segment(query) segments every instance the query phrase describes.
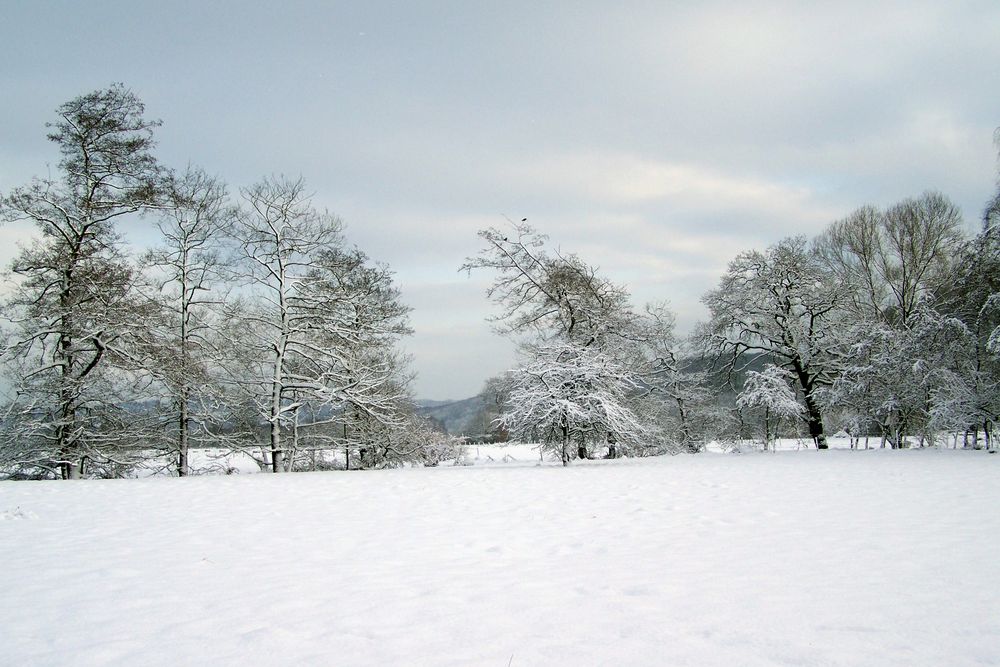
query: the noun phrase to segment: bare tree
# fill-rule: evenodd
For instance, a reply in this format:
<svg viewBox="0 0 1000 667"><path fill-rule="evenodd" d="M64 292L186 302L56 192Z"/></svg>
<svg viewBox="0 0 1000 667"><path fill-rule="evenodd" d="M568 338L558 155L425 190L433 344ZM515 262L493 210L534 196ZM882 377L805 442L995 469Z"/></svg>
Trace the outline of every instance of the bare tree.
<svg viewBox="0 0 1000 667"><path fill-rule="evenodd" d="M965 244L957 259L953 276L954 288L938 306L939 310L962 321L971 342L967 358L960 368L952 369L955 374L954 386L947 395L948 408L938 408L939 421L945 413L953 421L963 410L968 418L965 429L975 435L981 428L990 443L1000 415L1000 299L1000 233L995 225L991 225Z"/></svg>
<svg viewBox="0 0 1000 667"><path fill-rule="evenodd" d="M548 251L544 248L547 238L522 221L512 225L510 231L489 228L478 233L485 245L477 256L469 258L460 269L464 271L486 269L495 272L495 280L486 293L501 308L501 312L492 319L502 333L515 336L532 335L569 340L584 346L606 346L631 335L636 318L630 307L628 292L598 274L598 270L575 255Z"/></svg>
<svg viewBox="0 0 1000 667"><path fill-rule="evenodd" d="M493 320L502 333L521 340L522 367L508 373L509 395L497 424L518 437L536 437L557 450L564 465L571 461L570 442L575 438L578 458L586 458L597 444L612 443L611 451L645 452L640 440L657 432L645 413L636 413L632 405L644 394L636 368L641 357L638 347L642 334L641 318L631 309L628 292L600 275L597 269L574 255L544 249L547 239L522 221L507 233L491 227L478 233L485 243L479 254L463 263L462 270L489 269L496 275L487 293L502 309Z"/></svg>
<svg viewBox="0 0 1000 667"><path fill-rule="evenodd" d="M377 465L398 453L400 432L423 427L414 422L412 398L408 392L412 374L409 370L409 360L396 349L401 338L412 333L408 323L409 308L403 304L389 267L372 263L361 250L330 249L321 252L316 266L311 275L314 280L309 289L316 295L339 304L340 324L317 333L323 346L338 350L339 369L335 375L328 369L328 382L338 388L332 395L338 403L338 419L343 429L343 446L349 462L352 451L365 450L367 455L356 458L363 465ZM388 445L380 456L377 441Z"/></svg>
<svg viewBox="0 0 1000 667"><path fill-rule="evenodd" d="M949 289L952 261L963 240L960 209L939 193L928 192L918 198L905 200L885 210L869 206L859 209L843 220L833 223L817 242L818 251L825 263L843 283L852 287L852 309L859 319L879 321L892 325L905 324L921 304L937 292Z"/></svg>
<svg viewBox="0 0 1000 667"><path fill-rule="evenodd" d="M843 290L808 248L804 237L794 237L779 242L764 253L753 251L741 253L730 264L717 289L710 292L703 299L711 312L711 320L705 329L706 345L728 359L728 367L734 370L745 368L751 360L762 357L793 372L806 409L805 418L810 434L819 449L827 448L822 411L817 392L836 377L838 360L843 351L843 341L840 335L840 304L844 296Z"/></svg>
<svg viewBox="0 0 1000 667"><path fill-rule="evenodd" d="M322 376L309 377L293 371L297 355L324 361L330 356L314 349L307 337L312 328L323 325L324 304L301 298L309 281L307 277L318 252L341 243L341 224L339 220L312 207L302 179L267 178L241 191L245 206L234 217L234 232L246 267L242 277L250 287L251 306L242 314L246 337L237 344L247 351L245 372L236 378L256 401L269 430L269 452L272 472L284 471L284 450L282 426L294 421L301 402L292 398L299 392L323 388Z"/></svg>
<svg viewBox="0 0 1000 667"><path fill-rule="evenodd" d="M7 425L23 429L8 436L8 447L15 445L37 465L57 470L64 479L86 474L85 460L108 462L120 441L110 435L118 424L128 423L107 392L120 378L110 372L115 360L129 360L131 327L142 315L135 291L134 272L124 255L115 222L156 202L161 173L152 154L154 129L160 123L146 119L141 101L122 85L117 85L76 98L60 106L49 137L62 153L56 180L36 179L28 186L16 189L2 201L2 217L7 220L30 220L38 227L39 237L29 246L21 249L12 266L15 282L12 295L4 305L5 318L13 325L4 349L16 372L13 384L17 395Z"/></svg>
<svg viewBox="0 0 1000 667"><path fill-rule="evenodd" d="M161 320L154 329L150 347L154 358L150 369L161 381L171 401L177 475L184 476L189 473L189 452L192 430L197 428L203 435L220 414L217 408L218 392L212 362L218 312L225 297L228 262L225 247L232 210L228 205L225 185L201 170L189 167L185 173L169 180L163 212L157 224L163 238L160 245L145 255L144 264L154 270L153 278L159 293L158 301L163 312Z"/></svg>
<svg viewBox="0 0 1000 667"><path fill-rule="evenodd" d="M408 403L406 360L394 350L399 338L408 333L408 308L401 304L389 269L372 264L362 252L342 249L341 221L312 207L301 180L268 179L242 191L246 206L236 215L234 228L245 262L246 304L239 316L244 334L236 346L242 354L242 364L233 377L257 402L259 413L267 425L270 465L273 472L292 469L301 429L339 421L346 431L351 424L355 435L376 433L390 441L405 423L400 408ZM327 407L327 417L303 419L305 411L315 414L321 405Z"/></svg>
<svg viewBox="0 0 1000 667"><path fill-rule="evenodd" d="M693 348L691 339L679 339L675 334L675 316L664 303L647 305L641 337L639 374L645 393L663 403L661 423L666 433L673 433L677 444L684 450L693 453L701 451L708 435L708 427L715 421L716 393L709 385L709 372L697 366L699 359Z"/></svg>
<svg viewBox="0 0 1000 667"><path fill-rule="evenodd" d="M823 262L850 296L840 304L850 325L844 332L850 335L853 352L848 374L838 382L837 394L853 407L874 406L875 412L866 416L857 414L855 421L878 423L884 438L897 447L908 432L926 421L927 397L901 400L913 387L887 385L885 380L891 377L902 383L912 379L912 360L898 352L904 349L913 350L922 335L915 327L926 323L928 308L953 300L957 289L955 278L956 260L963 246L963 223L959 209L940 193L928 192L917 198L907 199L886 209L867 206L832 224L816 243L816 249ZM873 402L857 392L848 391L844 384L850 377L865 384L868 392L877 392L886 397ZM878 376L870 375L866 369L876 366L882 370Z"/></svg>

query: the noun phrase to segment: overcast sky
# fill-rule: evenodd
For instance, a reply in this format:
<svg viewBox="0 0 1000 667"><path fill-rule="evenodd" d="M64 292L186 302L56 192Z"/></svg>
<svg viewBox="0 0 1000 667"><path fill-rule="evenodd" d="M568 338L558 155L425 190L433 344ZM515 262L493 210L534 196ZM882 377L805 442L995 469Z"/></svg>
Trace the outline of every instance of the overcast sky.
<svg viewBox="0 0 1000 667"><path fill-rule="evenodd" d="M145 101L148 116L163 119L157 155L169 166L200 165L237 189L272 173L305 177L317 204L344 218L349 240L394 268L417 333L406 343L418 372L416 395L425 398L463 398L477 392L483 380L515 362L511 346L491 333L484 290L490 276L458 274L459 264L478 249L477 229L524 217L561 247L599 266L607 276L631 287L636 302L669 299L684 331L706 314L699 301L735 254L795 234L812 234L866 202L883 206L930 189L941 190L963 208L971 229L996 186L995 128L1000 124L1000 2L717 3L695 2L192 2L3 0L0 24L0 194L41 174L59 159L43 128L61 102L121 80ZM25 228L0 228L0 260L8 262Z"/></svg>

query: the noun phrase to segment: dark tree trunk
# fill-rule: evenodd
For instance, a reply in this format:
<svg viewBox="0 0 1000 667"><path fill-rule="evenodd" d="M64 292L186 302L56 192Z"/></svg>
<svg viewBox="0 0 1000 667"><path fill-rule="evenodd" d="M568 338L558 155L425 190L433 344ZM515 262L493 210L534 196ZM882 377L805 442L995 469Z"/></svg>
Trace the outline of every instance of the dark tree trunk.
<svg viewBox="0 0 1000 667"><path fill-rule="evenodd" d="M819 407L814 399L810 394L806 394L805 399L807 414L806 420L810 436L815 443L818 449L828 449L821 412Z"/></svg>
<svg viewBox="0 0 1000 667"><path fill-rule="evenodd" d="M826 439L821 410L813 395L813 391L816 379L803 365L799 359L795 358L792 362L807 409L806 421L810 436L816 445L818 449L828 449Z"/></svg>
<svg viewBox="0 0 1000 667"><path fill-rule="evenodd" d="M569 460L569 430L567 425L562 425L562 432L561 458L563 466L568 466Z"/></svg>

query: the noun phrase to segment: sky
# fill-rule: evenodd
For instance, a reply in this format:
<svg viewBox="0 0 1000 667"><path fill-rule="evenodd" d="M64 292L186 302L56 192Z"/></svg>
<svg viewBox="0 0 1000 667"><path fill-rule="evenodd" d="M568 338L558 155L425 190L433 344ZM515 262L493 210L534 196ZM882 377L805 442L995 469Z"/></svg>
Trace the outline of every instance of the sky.
<svg viewBox="0 0 1000 667"><path fill-rule="evenodd" d="M865 203L886 206L928 190L940 190L962 208L971 230L997 187L996 127L1000 126L1000 3L996 2L482 2L146 2L0 0L0 194L47 172L59 158L44 129L58 104L121 81L145 102L148 117L162 119L156 155L168 166L198 165L226 181L233 193L269 175L303 176L316 203L345 220L347 240L393 268L415 331L405 344L417 373L414 391L419 398L458 399L476 394L486 378L516 365L514 345L492 333L485 290L492 276L458 273L463 260L479 251L478 230L525 218L563 251L576 253L632 292L635 303L668 300L684 333L708 314L700 302L736 254L797 234L813 235ZM0 227L0 261L7 264L31 227ZM140 244L149 229L123 230Z"/></svg>

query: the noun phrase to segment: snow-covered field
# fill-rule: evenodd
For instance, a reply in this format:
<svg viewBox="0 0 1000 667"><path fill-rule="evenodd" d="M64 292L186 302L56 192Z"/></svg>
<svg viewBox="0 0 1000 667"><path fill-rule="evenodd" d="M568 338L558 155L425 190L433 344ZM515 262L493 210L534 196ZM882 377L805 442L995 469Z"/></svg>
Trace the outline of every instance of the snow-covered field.
<svg viewBox="0 0 1000 667"><path fill-rule="evenodd" d="M0 483L0 663L13 665L193 665L197 664L434 665L928 665L1000 664L1000 457L979 452L874 450L689 456L537 467L532 461L429 469L101 481Z"/></svg>

